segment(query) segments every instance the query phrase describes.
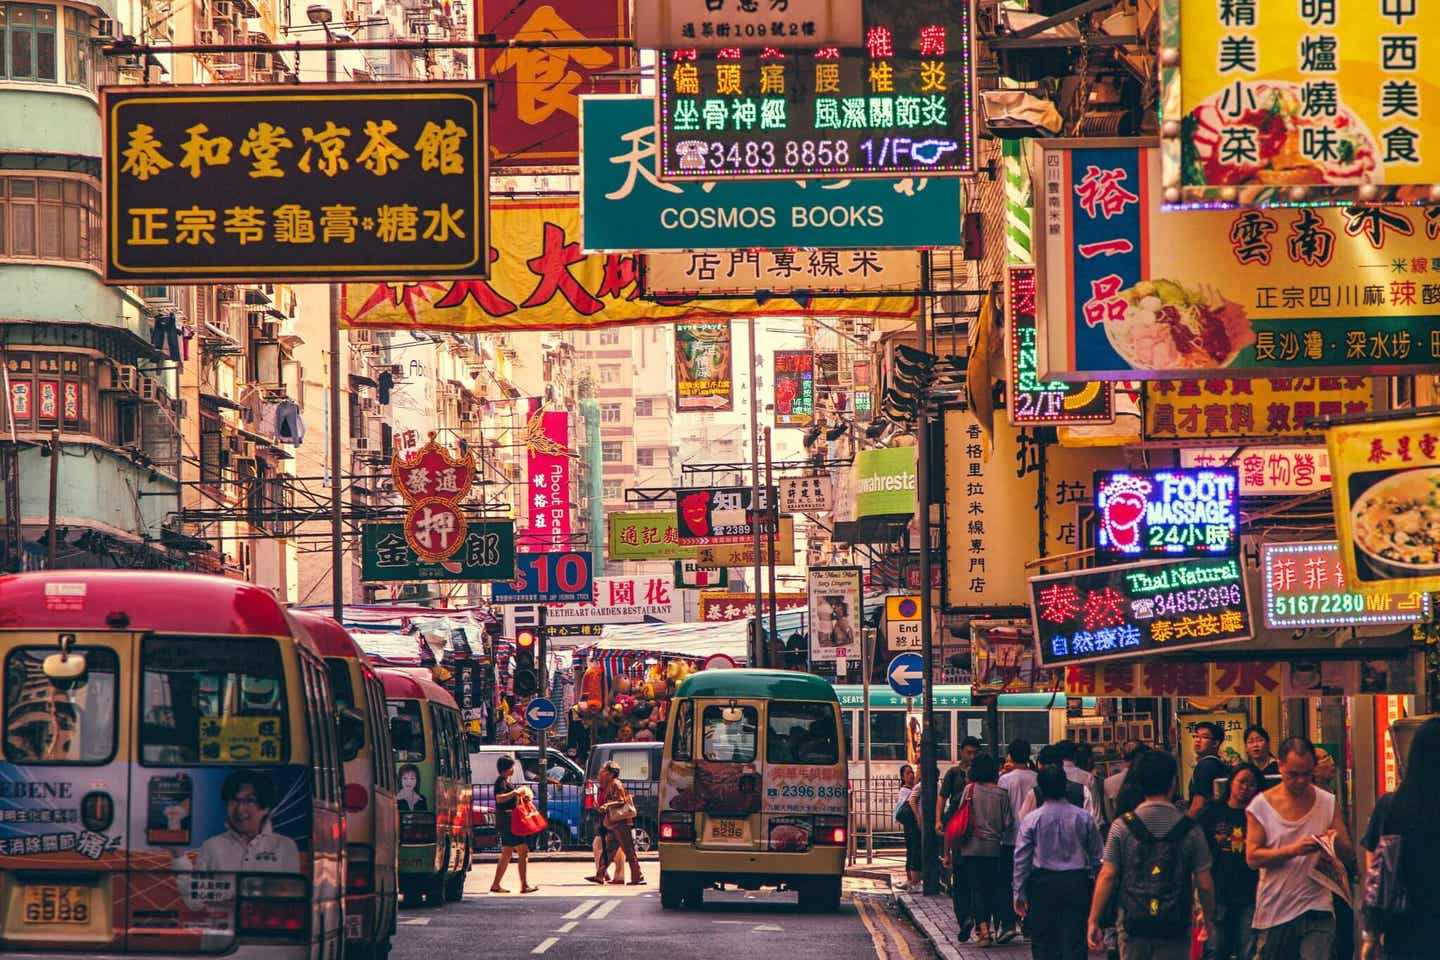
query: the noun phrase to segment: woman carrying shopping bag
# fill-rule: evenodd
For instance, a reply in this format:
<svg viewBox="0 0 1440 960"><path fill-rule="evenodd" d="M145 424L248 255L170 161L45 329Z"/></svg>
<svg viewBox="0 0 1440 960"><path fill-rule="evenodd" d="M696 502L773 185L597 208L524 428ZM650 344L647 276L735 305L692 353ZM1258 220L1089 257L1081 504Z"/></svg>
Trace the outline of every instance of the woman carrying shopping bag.
<svg viewBox="0 0 1440 960"><path fill-rule="evenodd" d="M501 849L490 893L509 893L500 885L512 856L516 856L521 884L521 893L528 894L539 889L528 883L527 872L529 848L523 837L515 832L515 814L520 814L521 823L533 825L533 820L527 813L533 809L528 786L515 787L509 778L516 763L510 756L501 756L497 762L498 777L495 782L494 793L496 812L495 818ZM540 823L540 830L544 827L543 817Z"/></svg>

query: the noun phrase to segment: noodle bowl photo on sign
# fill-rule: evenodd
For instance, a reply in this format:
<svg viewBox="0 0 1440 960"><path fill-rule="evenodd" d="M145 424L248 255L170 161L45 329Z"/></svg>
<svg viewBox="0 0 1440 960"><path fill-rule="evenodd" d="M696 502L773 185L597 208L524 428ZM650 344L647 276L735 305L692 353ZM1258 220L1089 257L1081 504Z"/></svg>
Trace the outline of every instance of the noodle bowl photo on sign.
<svg viewBox="0 0 1440 960"><path fill-rule="evenodd" d="M1431 590L1440 589L1440 416L1395 422L1337 427L1328 436L1335 476L1333 492L1342 559L1353 584Z"/></svg>

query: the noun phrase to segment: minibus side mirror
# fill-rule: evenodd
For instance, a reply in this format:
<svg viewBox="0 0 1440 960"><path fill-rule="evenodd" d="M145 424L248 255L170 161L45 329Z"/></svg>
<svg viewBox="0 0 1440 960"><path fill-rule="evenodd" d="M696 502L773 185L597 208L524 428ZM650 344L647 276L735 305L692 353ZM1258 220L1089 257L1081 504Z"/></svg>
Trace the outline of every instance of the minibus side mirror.
<svg viewBox="0 0 1440 960"><path fill-rule="evenodd" d="M365 729L363 716L355 709L343 709L338 711L336 716L337 732L342 760L349 761L354 759L363 745Z"/></svg>
<svg viewBox="0 0 1440 960"><path fill-rule="evenodd" d="M416 738L416 734L412 725L406 718L396 716L390 719L390 727L392 746L395 751L408 752L413 749Z"/></svg>

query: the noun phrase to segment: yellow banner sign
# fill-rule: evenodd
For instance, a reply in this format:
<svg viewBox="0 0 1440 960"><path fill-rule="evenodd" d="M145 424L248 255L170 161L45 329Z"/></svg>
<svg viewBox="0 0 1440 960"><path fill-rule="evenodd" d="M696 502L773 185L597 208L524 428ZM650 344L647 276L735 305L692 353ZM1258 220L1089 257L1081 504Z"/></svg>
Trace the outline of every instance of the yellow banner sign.
<svg viewBox="0 0 1440 960"><path fill-rule="evenodd" d="M491 276L489 280L425 281L410 283L345 284L342 303L342 327L375 329L548 330L745 316L790 316L912 318L918 309L918 297L900 296L861 300L826 298L739 300L650 302L639 297L637 256L630 254L585 254L581 252L578 201L569 197L493 202L491 209Z"/></svg>
<svg viewBox="0 0 1440 960"><path fill-rule="evenodd" d="M1373 398L1372 381L1363 377L1299 376L1249 379L1163 380L1146 383L1145 432L1148 440L1289 437L1320 433L1304 425L1312 418L1369 412Z"/></svg>

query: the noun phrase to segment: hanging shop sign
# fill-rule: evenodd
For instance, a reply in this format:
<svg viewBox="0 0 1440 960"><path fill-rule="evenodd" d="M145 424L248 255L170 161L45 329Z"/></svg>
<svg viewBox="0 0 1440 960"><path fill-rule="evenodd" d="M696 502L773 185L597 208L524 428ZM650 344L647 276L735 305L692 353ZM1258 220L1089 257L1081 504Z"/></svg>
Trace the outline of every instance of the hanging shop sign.
<svg viewBox="0 0 1440 960"><path fill-rule="evenodd" d="M1348 582L1362 589L1440 590L1440 416L1408 420L1336 427L1326 433L1334 476L1332 489L1339 542Z"/></svg>
<svg viewBox="0 0 1440 960"><path fill-rule="evenodd" d="M828 0L791 5L787 0L759 3L754 0L636 0L634 23L635 47L647 49L671 49L682 48L719 49L735 45L764 46L778 49L801 48L812 49L825 45L858 46L863 35L861 0Z"/></svg>
<svg viewBox="0 0 1440 960"><path fill-rule="evenodd" d="M1365 694L1376 695L1412 694L1418 692L1417 683L1416 657L1412 655L1394 655L1358 660L1333 660L1295 659L1284 664L1282 694L1286 698L1334 697Z"/></svg>
<svg viewBox="0 0 1440 960"><path fill-rule="evenodd" d="M1125 452L1122 448L1044 446L1033 428L1016 428L997 422L988 448L985 432L971 410L945 412L945 601L948 607L985 608L1028 605L1030 595L1025 565L1014 562L1015 546L1021 537L1043 544L1041 555L1070 553L1090 545L1081 541L1079 507L1093 503L1093 479L1096 471L1125 465Z"/></svg>
<svg viewBox="0 0 1440 960"><path fill-rule="evenodd" d="M634 51L612 41L630 36L630 4L625 0L550 0L539 6L516 6L513 0L478 0L475 9L476 37L518 41L513 45L476 51L476 76L492 79L494 88L490 118L492 162L497 165L577 164L581 139L577 130L581 93L622 93L630 84L624 77L634 63ZM541 46L546 42L562 41L562 45ZM596 46L584 45L585 40L598 41Z"/></svg>
<svg viewBox="0 0 1440 960"><path fill-rule="evenodd" d="M705 567L692 560L675 560L674 581L677 587L687 589L711 589L728 587L728 567Z"/></svg>
<svg viewBox="0 0 1440 960"><path fill-rule="evenodd" d="M109 87L102 89L106 251L105 280L113 284L187 284L249 280L299 282L488 276L489 231L485 83L377 83L364 85L292 85Z"/></svg>
<svg viewBox="0 0 1440 960"><path fill-rule="evenodd" d="M397 451L392 456L391 471L396 487L408 505L402 527L409 548L426 564L450 560L467 540L467 520L459 504L470 494L476 468L473 454L467 451L463 457L455 458L435 441L435 434L431 433L427 444L408 454Z"/></svg>
<svg viewBox="0 0 1440 960"><path fill-rule="evenodd" d="M362 578L365 582L408 581L492 582L513 580L516 571L514 526L512 521L481 521L469 520L460 547L448 559L432 562L423 560L410 545L402 523L376 522L363 525L361 546Z"/></svg>
<svg viewBox="0 0 1440 960"><path fill-rule="evenodd" d="M1440 303L1440 259L1433 256L1440 220L1419 209L1371 206L1331 209L1203 210L1174 215L1159 212L1159 151L1138 140L1038 141L1044 188L1038 193L1040 376L1073 380L1111 380L1201 376L1268 377L1278 373L1385 375L1440 363L1440 329L1430 322Z"/></svg>
<svg viewBox="0 0 1440 960"><path fill-rule="evenodd" d="M545 410L538 400L533 400L523 439L527 456L527 522L520 539L521 552L536 553L562 550L569 546L571 529L570 476L570 460L578 456L569 446L569 412L562 410Z"/></svg>
<svg viewBox="0 0 1440 960"><path fill-rule="evenodd" d="M890 0L864 0L865 52L843 53L835 47L789 52L764 46L703 51L684 49L660 53L658 68L658 111L662 180L716 180L760 178L968 175L977 171L971 3L919 0L904 5Z"/></svg>
<svg viewBox="0 0 1440 960"><path fill-rule="evenodd" d="M910 318L918 307L918 298L898 296L862 300L811 299L802 304L792 299L766 300L716 300L661 304L639 299L637 256L630 254L585 255L580 251L578 211L573 197L497 201L492 208L493 242L490 280L422 281L411 283L346 284L343 296L343 325L353 328L472 331L585 329L603 326L755 316L851 316L876 312L883 316Z"/></svg>
<svg viewBox="0 0 1440 960"><path fill-rule="evenodd" d="M1298 543L1265 543L1260 546L1263 578L1263 613L1265 626L1271 629L1416 623L1429 616L1430 594L1416 590L1400 592L1362 591L1353 588L1346 577L1338 543L1332 540Z"/></svg>
<svg viewBox="0 0 1440 960"><path fill-rule="evenodd" d="M753 540L756 517L768 511L775 498L774 489L762 486L759 490L759 503L752 506L752 487L736 487L683 489L676 490L677 530L680 544L692 547L720 544L741 544ZM775 532L778 528L772 520L759 521L762 537Z"/></svg>
<svg viewBox="0 0 1440 960"><path fill-rule="evenodd" d="M814 354L807 350L777 350L774 354L774 403L776 427L808 427L814 418Z"/></svg>
<svg viewBox="0 0 1440 960"><path fill-rule="evenodd" d="M1233 465L1239 472L1241 497L1272 496L1312 493L1329 488L1331 484L1330 456L1326 447L1318 446L1256 446L1217 448L1183 448L1179 450L1180 466L1184 468L1209 468Z"/></svg>
<svg viewBox="0 0 1440 960"><path fill-rule="evenodd" d="M1246 379L1160 380L1145 384L1145 436L1147 440L1283 438L1318 434L1322 431L1305 425L1314 418L1365 413L1372 409L1375 381L1361 376L1305 376Z"/></svg>
<svg viewBox="0 0 1440 960"><path fill-rule="evenodd" d="M860 650L863 607L862 579L863 571L861 567L810 567L807 574L810 644L810 663L824 661L835 662L860 657Z"/></svg>
<svg viewBox="0 0 1440 960"><path fill-rule="evenodd" d="M1037 376L1036 273L1033 265L1008 265L1005 305L1007 417L1012 425L1055 425L1114 422L1114 386L1099 381L1071 384L1056 380L1042 380Z"/></svg>
<svg viewBox="0 0 1440 960"><path fill-rule="evenodd" d="M660 181L654 98L628 97L582 97L581 133L584 146L580 160L584 250L614 252L756 249L823 248L911 248L962 244L961 181L955 178L852 179L836 173L833 182L741 180L700 184Z"/></svg>
<svg viewBox="0 0 1440 960"><path fill-rule="evenodd" d="M917 480L915 453L913 447L890 447L856 452L853 462L855 516L857 520L869 517L906 517L915 515Z"/></svg>
<svg viewBox="0 0 1440 960"><path fill-rule="evenodd" d="M798 513L813 514L830 511L832 503L832 484L828 474L820 474L797 477L780 478L777 482L779 498L779 509L785 513Z"/></svg>
<svg viewBox="0 0 1440 960"><path fill-rule="evenodd" d="M633 577L594 578L594 599L587 603L553 605L547 606L546 627L555 624L608 623L612 624L673 623L683 619L683 611L676 601L674 581L669 576L639 576Z"/></svg>
<svg viewBox="0 0 1440 960"><path fill-rule="evenodd" d="M751 593L732 593L720 591L700 592L698 600L699 617L702 622L724 622L750 619L756 615L755 595ZM774 595L778 611L805 609L808 603L808 593L781 592ZM768 613L772 595L763 594L761 608L762 613Z"/></svg>
<svg viewBox="0 0 1440 960"><path fill-rule="evenodd" d="M1096 560L1102 563L1157 557L1231 556L1238 552L1239 475L1233 466L1195 469L1169 469L1146 471L1104 471L1096 473Z"/></svg>
<svg viewBox="0 0 1440 960"><path fill-rule="evenodd" d="M846 250L824 249L774 251L747 249L728 251L696 251L646 254L642 262L644 287L648 295L662 297L714 294L812 294L892 291L913 293L920 290L920 251L869 249Z"/></svg>
<svg viewBox="0 0 1440 960"><path fill-rule="evenodd" d="M733 359L730 320L707 321L674 325L675 352L676 412L702 411L719 412L734 410L732 373Z"/></svg>
<svg viewBox="0 0 1440 960"><path fill-rule="evenodd" d="M1425 119L1432 105L1424 49L1435 44L1440 12L1414 0L1393 0L1364 4L1334 0L1307 0L1286 8L1254 2L1162 5L1163 46L1176 50L1175 60L1161 66L1165 184L1177 184L1166 196L1167 202L1215 202L1286 205L1302 200L1311 205L1363 202L1434 202L1433 184L1440 180L1440 160L1428 148L1437 132Z"/></svg>
<svg viewBox="0 0 1440 960"><path fill-rule="evenodd" d="M518 559L517 577L511 582L497 582L491 586L491 603L514 604L535 603L558 604L586 603L594 600L594 584L589 551L567 551L563 552L521 555Z"/></svg>
<svg viewBox="0 0 1440 960"><path fill-rule="evenodd" d="M1079 572L1048 575L1030 578L1030 605L1042 666L1087 663L1181 649L1209 647L1246 639L1251 635L1244 580L1239 558L1150 561Z"/></svg>
<svg viewBox="0 0 1440 960"><path fill-rule="evenodd" d="M697 565L710 568L751 567L757 562L753 536L740 543L718 543L694 547ZM794 517L782 514L778 519L778 526L774 534L763 534L761 540L760 563L788 566L796 562Z"/></svg>
<svg viewBox="0 0 1440 960"><path fill-rule="evenodd" d="M609 560L644 560L693 558L695 547L680 544L675 511L658 511L613 512L607 515L607 547Z"/></svg>
<svg viewBox="0 0 1440 960"><path fill-rule="evenodd" d="M1062 681L1059 671L1041 669L1036 658L1033 629L1030 621L1005 619L977 620L970 622L971 678L972 694L1026 693L1060 689Z"/></svg>

